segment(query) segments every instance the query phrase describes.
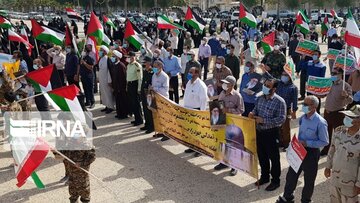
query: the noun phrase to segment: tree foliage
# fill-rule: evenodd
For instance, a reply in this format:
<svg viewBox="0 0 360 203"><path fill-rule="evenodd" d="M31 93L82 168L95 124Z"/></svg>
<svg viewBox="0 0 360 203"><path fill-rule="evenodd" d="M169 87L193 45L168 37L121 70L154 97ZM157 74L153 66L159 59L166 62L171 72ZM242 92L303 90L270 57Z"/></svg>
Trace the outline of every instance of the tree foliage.
<svg viewBox="0 0 360 203"><path fill-rule="evenodd" d="M294 9L299 7L300 5L299 0L285 0L284 2L287 7L291 9Z"/></svg>
<svg viewBox="0 0 360 203"><path fill-rule="evenodd" d="M354 5L354 1L359 1L357 0L336 0L336 5L341 8L348 7L349 7L353 5Z"/></svg>

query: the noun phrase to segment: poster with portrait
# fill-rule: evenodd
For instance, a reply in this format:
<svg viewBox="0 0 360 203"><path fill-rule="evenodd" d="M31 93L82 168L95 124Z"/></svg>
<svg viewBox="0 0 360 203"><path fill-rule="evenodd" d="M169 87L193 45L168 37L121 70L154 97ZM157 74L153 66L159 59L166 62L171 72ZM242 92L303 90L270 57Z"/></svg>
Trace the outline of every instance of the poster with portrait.
<svg viewBox="0 0 360 203"><path fill-rule="evenodd" d="M226 115L224 109L224 103L223 101L215 100L209 102L210 116L210 124L211 128L220 128L225 126L226 124Z"/></svg>
<svg viewBox="0 0 360 203"><path fill-rule="evenodd" d="M215 81L213 79L209 79L205 81L205 83L207 87L207 93L209 100L214 100L218 99L219 92L218 94L217 89L215 85Z"/></svg>
<svg viewBox="0 0 360 203"><path fill-rule="evenodd" d="M156 102L155 95L154 91L149 90L146 95L146 99L148 108L151 110L156 110L157 108Z"/></svg>

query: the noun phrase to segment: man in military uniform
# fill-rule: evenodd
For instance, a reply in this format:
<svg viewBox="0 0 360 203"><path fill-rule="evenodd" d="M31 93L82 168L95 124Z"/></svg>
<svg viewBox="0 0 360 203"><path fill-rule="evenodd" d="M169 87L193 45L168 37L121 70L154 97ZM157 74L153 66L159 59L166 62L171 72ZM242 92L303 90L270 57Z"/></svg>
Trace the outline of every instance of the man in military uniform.
<svg viewBox="0 0 360 203"><path fill-rule="evenodd" d="M148 108L147 98L148 90L149 86L151 85L153 73L152 66L152 58L150 57L146 57L144 58L145 68L143 72L143 76L141 88L141 95L143 110L145 121L145 126L139 129L144 130L146 130L145 133L151 133L154 131L154 127L152 113Z"/></svg>
<svg viewBox="0 0 360 203"><path fill-rule="evenodd" d="M275 42L274 50L266 54L264 58L261 63L262 63L261 66L263 66L267 72L268 71L272 76L273 77L277 79L280 79L283 71L283 66L284 66L286 62L286 58L285 56L280 50L279 42Z"/></svg>
<svg viewBox="0 0 360 203"><path fill-rule="evenodd" d="M84 172L81 168L86 169L84 170L89 171L91 163L95 161L95 149L90 150L73 150L67 152L68 158L74 161L76 165L73 164L66 160L69 164L68 165L68 171L69 179L68 181L70 198L70 203L76 203L80 196L80 201L84 203L90 202L90 181L88 173Z"/></svg>

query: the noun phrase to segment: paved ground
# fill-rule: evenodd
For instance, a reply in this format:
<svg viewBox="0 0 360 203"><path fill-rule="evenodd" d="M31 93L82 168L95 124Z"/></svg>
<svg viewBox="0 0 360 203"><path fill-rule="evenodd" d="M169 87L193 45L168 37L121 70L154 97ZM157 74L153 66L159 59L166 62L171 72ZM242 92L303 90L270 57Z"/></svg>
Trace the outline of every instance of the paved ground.
<svg viewBox="0 0 360 203"><path fill-rule="evenodd" d="M234 177L228 177L228 170L216 172L212 169L217 163L213 160L204 156L196 158L183 152L186 148L172 140L164 142L152 138L152 134L146 135L141 132L138 127L133 127L129 124L132 119L120 121L114 119L115 114L105 115L99 111L102 107L98 102L96 108L92 110L96 123L99 128L94 134L97 158L91 167L91 172L101 179L102 183L91 177L91 186L92 202L102 202L106 203L119 202L211 202L235 202L239 203L258 202L275 202L278 196L282 194L285 176L288 168L284 152L281 153L282 174L281 179L281 188L272 192L266 192L263 187L257 189L253 184L256 180L241 172ZM62 163L54 159L50 154L38 170L38 174L46 185L46 189L42 190L37 189L34 184L29 182L20 189L15 186L16 182L12 165L12 158L9 150L3 148L4 141L0 136L0 202L32 202L36 203L59 202L68 202L68 187L57 182L64 176L64 168ZM328 183L323 175L324 164L325 158L321 158L319 165L319 169L313 198L314 202L329 202ZM303 184L303 180L301 176L296 193L296 197L299 202ZM292 122L292 133L297 133L297 120ZM303 113L298 112L298 117ZM297 86L300 80L296 80ZM95 100L99 101L98 95Z"/></svg>

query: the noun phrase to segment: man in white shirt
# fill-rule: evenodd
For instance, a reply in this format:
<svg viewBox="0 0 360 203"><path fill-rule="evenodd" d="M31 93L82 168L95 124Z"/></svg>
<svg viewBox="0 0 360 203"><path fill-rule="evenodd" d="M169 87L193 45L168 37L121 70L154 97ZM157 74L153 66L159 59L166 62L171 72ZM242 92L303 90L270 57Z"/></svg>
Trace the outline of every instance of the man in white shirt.
<svg viewBox="0 0 360 203"><path fill-rule="evenodd" d="M221 31L220 36L225 42L229 43L230 39L230 35L228 31L224 28L222 32Z"/></svg>
<svg viewBox="0 0 360 203"><path fill-rule="evenodd" d="M168 38L169 42L170 40L170 45L172 49L173 49L175 53L177 53L176 50L178 49L178 45L179 39L176 32L172 31Z"/></svg>
<svg viewBox="0 0 360 203"><path fill-rule="evenodd" d="M205 83L199 78L200 73L200 69L195 67L192 67L189 71L188 75L186 76L189 81L188 82L186 86L184 98L184 107L187 108L201 110L203 111L206 110L206 105L208 100L207 93L207 87ZM187 149L184 153L191 153L195 151L191 149ZM200 153L196 152L195 153L194 157L197 157L201 155Z"/></svg>

